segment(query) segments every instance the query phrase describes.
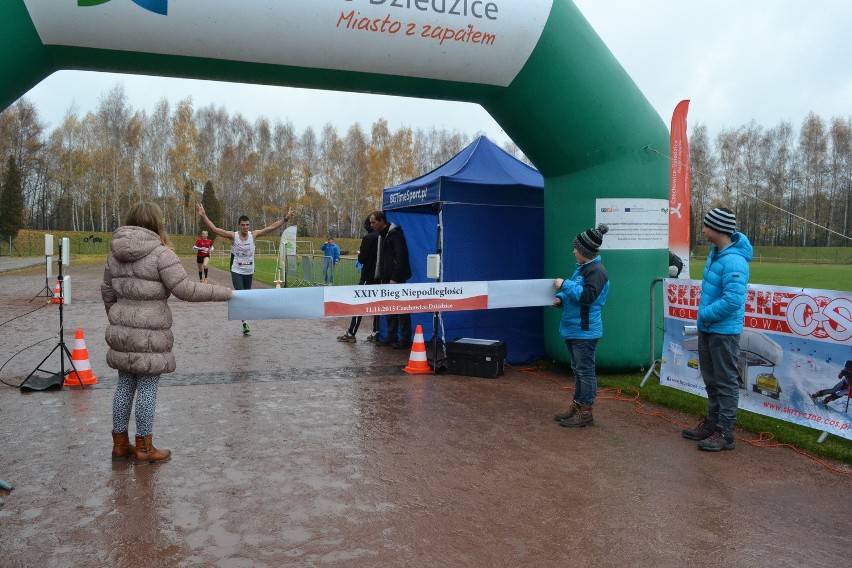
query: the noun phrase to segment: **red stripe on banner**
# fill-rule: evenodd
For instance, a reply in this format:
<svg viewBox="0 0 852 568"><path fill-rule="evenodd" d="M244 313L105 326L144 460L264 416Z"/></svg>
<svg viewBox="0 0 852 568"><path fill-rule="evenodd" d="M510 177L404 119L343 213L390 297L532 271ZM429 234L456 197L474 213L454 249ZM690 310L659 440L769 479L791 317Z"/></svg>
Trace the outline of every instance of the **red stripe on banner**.
<svg viewBox="0 0 852 568"><path fill-rule="evenodd" d="M672 117L670 143L670 203L669 248L684 261L684 268L688 268L690 237L690 180L689 153L687 134L687 115L689 100L683 100L676 107ZM688 278L689 273L686 269L684 276Z"/></svg>
<svg viewBox="0 0 852 568"><path fill-rule="evenodd" d="M384 315L397 313L416 312L454 311L469 310L479 310L488 308L488 295L481 295L457 300L435 299L407 300L387 300L363 304L350 304L332 301L324 303L325 317L331 317L365 315Z"/></svg>
<svg viewBox="0 0 852 568"><path fill-rule="evenodd" d="M693 321L697 320L698 314L697 310L693 309L686 308L678 306L669 306L668 312L670 317L681 319L691 320Z"/></svg>

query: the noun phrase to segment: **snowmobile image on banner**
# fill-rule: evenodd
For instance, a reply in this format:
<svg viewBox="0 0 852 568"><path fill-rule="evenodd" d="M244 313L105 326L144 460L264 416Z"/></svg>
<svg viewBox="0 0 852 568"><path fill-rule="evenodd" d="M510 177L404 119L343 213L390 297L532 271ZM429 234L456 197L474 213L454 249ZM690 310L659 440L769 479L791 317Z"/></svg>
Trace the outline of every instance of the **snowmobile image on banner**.
<svg viewBox="0 0 852 568"><path fill-rule="evenodd" d="M745 329L740 336L740 356L738 365L739 385L741 389L751 388L753 392L776 399L780 398L781 389L780 382L774 373L775 365L780 365L783 359L783 350L781 346L761 332ZM694 336L684 340L683 345L685 350L695 354L691 359L697 361L697 354L698 338ZM749 367L769 367L769 370L761 372L755 377L753 382L749 385ZM700 369L696 364L696 369Z"/></svg>

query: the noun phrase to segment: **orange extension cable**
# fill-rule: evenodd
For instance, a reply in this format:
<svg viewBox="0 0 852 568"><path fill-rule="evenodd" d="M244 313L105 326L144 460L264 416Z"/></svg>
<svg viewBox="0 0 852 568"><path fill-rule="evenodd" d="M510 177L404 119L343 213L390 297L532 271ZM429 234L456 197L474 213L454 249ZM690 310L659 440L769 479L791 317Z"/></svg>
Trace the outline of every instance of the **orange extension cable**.
<svg viewBox="0 0 852 568"><path fill-rule="evenodd" d="M809 454L792 444L784 443L771 443L775 436L772 432L760 432L757 439L734 438L739 441L760 449L787 448L817 463L826 469L842 475L852 475L852 470L841 469L816 457ZM655 417L681 428L688 428L692 424L682 424L659 411L652 412L644 411L645 403L640 401L640 394L638 390L634 390L635 394L631 396L625 395L621 389L610 388L598 389L598 399L613 400L631 403L635 405L634 412L646 416ZM573 386L564 385L557 377L547 376L538 372L535 368L529 367L520 368L512 367L516 370L526 374L535 376L556 383L560 390L574 390Z"/></svg>

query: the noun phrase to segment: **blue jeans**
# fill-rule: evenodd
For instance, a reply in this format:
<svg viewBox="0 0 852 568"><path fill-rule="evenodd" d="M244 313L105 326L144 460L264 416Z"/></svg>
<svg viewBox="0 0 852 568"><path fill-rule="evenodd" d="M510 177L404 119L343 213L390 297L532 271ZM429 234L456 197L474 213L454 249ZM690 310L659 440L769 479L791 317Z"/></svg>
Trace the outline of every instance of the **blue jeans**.
<svg viewBox="0 0 852 568"><path fill-rule="evenodd" d="M737 364L739 359L740 348L739 344L740 334L715 334L699 332L698 337L698 346L699 366L706 389L708 400L708 407L707 416L709 423L723 430L730 430L735 422L738 405L739 387Z"/></svg>
<svg viewBox="0 0 852 568"><path fill-rule="evenodd" d="M597 386L595 367L595 354L598 338L593 339L566 339L565 341L571 361L571 366L575 376L575 394L574 399L578 404L587 405L593 404L596 398Z"/></svg>
<svg viewBox="0 0 852 568"><path fill-rule="evenodd" d="M250 290L252 287L253 274L248 275L231 272L232 283L234 290Z"/></svg>
<svg viewBox="0 0 852 568"><path fill-rule="evenodd" d="M324 279L326 284L333 284L334 280L334 271L335 265L333 257L324 257Z"/></svg>

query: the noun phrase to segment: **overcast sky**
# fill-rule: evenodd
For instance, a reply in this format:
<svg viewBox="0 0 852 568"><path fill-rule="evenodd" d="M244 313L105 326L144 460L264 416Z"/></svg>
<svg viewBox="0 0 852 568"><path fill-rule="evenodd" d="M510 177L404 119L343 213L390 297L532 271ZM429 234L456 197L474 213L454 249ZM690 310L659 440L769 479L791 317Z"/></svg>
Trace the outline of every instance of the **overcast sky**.
<svg viewBox="0 0 852 568"><path fill-rule="evenodd" d="M784 119L798 128L810 110L825 118L852 116L852 0L574 0L576 4L668 125L677 102L690 98L689 125L704 123L712 136L722 129L741 126L753 119L768 129ZM72 103L80 114L95 109L101 96L123 82L131 107L151 111L158 100L165 96L172 104L191 95L196 108L212 104L225 107L231 114L240 113L251 120L263 115L272 120L292 121L299 131L310 125L318 131L330 121L342 136L356 120L365 129L381 117L387 119L392 130L403 126L455 130L472 135L481 131L500 144L509 139L499 126L479 105L360 94L88 72L60 71L43 81L26 95L37 107L43 120L52 128L59 124Z"/></svg>

